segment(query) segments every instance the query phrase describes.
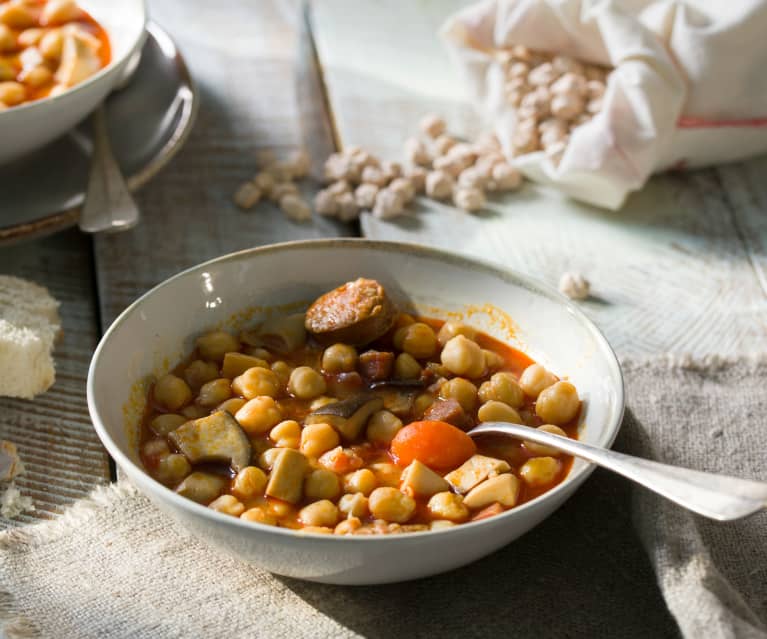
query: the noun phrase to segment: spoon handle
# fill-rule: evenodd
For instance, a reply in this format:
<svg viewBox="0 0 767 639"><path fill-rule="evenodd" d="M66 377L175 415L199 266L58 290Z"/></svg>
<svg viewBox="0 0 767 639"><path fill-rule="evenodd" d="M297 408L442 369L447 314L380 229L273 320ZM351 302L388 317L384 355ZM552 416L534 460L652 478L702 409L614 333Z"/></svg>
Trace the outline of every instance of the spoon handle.
<svg viewBox="0 0 767 639"><path fill-rule="evenodd" d="M767 483L760 482L682 468L624 454L608 449L591 446L578 441L525 426L501 422L486 422L469 431L469 435L474 436L482 434L503 434L545 445L584 459L613 471L641 485L698 514L720 521L734 520L755 513L767 507Z"/></svg>
<svg viewBox="0 0 767 639"><path fill-rule="evenodd" d="M81 230L91 233L126 230L134 226L138 222L139 212L112 152L106 124L105 106L100 105L93 114L93 147L89 180L84 203L82 209L79 224Z"/></svg>

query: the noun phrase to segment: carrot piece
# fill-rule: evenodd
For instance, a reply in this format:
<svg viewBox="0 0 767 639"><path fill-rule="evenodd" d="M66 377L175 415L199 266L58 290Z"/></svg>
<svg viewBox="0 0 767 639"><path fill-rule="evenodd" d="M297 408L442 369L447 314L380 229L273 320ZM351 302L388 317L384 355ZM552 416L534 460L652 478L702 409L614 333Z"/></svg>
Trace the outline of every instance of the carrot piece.
<svg viewBox="0 0 767 639"><path fill-rule="evenodd" d="M471 521L476 521L488 518L499 514L505 511L503 507L499 502L494 502L494 503L486 507L474 515L471 519Z"/></svg>
<svg viewBox="0 0 767 639"><path fill-rule="evenodd" d="M445 422L439 421L418 421L409 424L400 430L392 441L390 449L395 461L401 466L408 466L413 460L417 460L431 468L440 469L449 469L459 466L476 452L476 447L472 439L461 430Z"/></svg>

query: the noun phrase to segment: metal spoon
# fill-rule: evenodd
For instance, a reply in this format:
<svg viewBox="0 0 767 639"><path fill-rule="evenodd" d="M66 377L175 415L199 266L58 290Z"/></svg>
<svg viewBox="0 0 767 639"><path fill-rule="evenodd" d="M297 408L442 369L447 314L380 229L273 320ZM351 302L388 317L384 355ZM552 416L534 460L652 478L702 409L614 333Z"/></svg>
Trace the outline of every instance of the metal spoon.
<svg viewBox="0 0 767 639"><path fill-rule="evenodd" d="M767 507L767 483L698 471L664 464L585 444L578 441L517 424L501 422L484 422L467 433L472 437L484 434L501 434L542 444L581 458L613 471L692 511L715 520L728 521L751 515Z"/></svg>

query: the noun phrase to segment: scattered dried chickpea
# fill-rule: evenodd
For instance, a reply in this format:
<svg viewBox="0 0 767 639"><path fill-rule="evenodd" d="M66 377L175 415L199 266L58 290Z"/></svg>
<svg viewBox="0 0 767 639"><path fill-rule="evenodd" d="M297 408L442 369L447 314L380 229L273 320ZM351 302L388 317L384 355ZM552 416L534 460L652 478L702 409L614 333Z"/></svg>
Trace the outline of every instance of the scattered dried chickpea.
<svg viewBox="0 0 767 639"><path fill-rule="evenodd" d="M430 198L441 200L448 198L452 193L455 182L453 176L443 170L436 170L428 173L426 177L425 186L426 193Z"/></svg>
<svg viewBox="0 0 767 639"><path fill-rule="evenodd" d="M307 202L301 196L294 194L287 194L279 199L279 206L288 218L295 221L306 221L311 219L312 215L311 209Z"/></svg>
<svg viewBox="0 0 767 639"><path fill-rule="evenodd" d="M445 120L434 114L428 114L421 119L419 127L424 134L431 138L435 139L444 134L446 127Z"/></svg>
<svg viewBox="0 0 767 639"><path fill-rule="evenodd" d="M484 192L477 188L460 187L455 190L453 198L454 204L458 207L466 211L473 212L483 209L486 205L486 200Z"/></svg>
<svg viewBox="0 0 767 639"><path fill-rule="evenodd" d="M558 289L568 297L575 300L583 300L588 298L590 294L590 284L588 280L579 273L565 272L560 279Z"/></svg>
<svg viewBox="0 0 767 639"><path fill-rule="evenodd" d="M261 189L252 182L243 182L235 193L233 198L236 205L242 209L246 210L254 207L261 200L262 194Z"/></svg>

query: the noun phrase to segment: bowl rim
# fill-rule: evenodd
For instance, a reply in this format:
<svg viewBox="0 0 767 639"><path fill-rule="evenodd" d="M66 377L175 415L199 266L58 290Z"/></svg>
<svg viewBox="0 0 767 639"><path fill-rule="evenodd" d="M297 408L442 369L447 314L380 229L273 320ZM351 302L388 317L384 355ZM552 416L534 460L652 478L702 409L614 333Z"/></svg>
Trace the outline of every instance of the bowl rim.
<svg viewBox="0 0 767 639"><path fill-rule="evenodd" d="M79 90L94 84L113 72L134 54L142 46L147 34L147 25L149 20L148 9L148 0L131 0L141 12L140 16L142 24L136 38L126 49L122 56L110 59L109 63L94 74L83 81L54 96L49 96L24 103L0 112L0 119L11 114L24 112L41 106L53 104L71 95ZM112 34L107 30L111 45ZM116 3L124 0L115 0Z"/></svg>
<svg viewBox="0 0 767 639"><path fill-rule="evenodd" d="M625 411L625 383L619 360L604 335L586 315L558 290L534 278L490 261L415 243L374 240L363 238L325 238L276 243L229 253L203 262L179 272L153 287L130 304L112 323L103 335L93 354L88 371L86 388L88 409L95 429L103 445L119 466L130 470L125 472L133 479L134 474L140 478L138 487L196 516L239 528L243 531L254 530L293 540L307 539L327 541L333 543L396 543L403 539L413 539L413 535L458 535L482 526L497 524L511 517L520 517L526 512L570 489L575 490L596 468L595 464L586 462L580 469L569 472L565 479L552 489L533 499L496 516L434 531L430 530L392 535L338 535L307 532L246 521L221 513L179 495L153 478L123 452L105 428L96 405L95 390L95 375L104 347L121 324L140 309L146 299L173 285L175 281L212 265L232 261L245 260L270 253L306 249L331 249L339 246L410 253L470 268L480 267L487 273L499 277L504 281L513 282L563 305L590 333L607 359L613 377L616 382L616 410L606 427L600 440L592 445L609 448L617 437Z"/></svg>

